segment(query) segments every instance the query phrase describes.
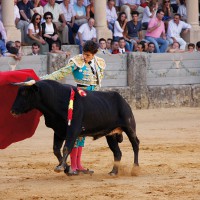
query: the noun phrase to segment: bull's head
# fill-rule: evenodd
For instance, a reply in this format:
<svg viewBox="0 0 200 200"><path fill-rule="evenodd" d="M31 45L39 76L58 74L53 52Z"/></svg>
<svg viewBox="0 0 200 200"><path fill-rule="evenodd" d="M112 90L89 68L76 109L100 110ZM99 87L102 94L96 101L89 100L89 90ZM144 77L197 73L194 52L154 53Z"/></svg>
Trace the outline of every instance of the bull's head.
<svg viewBox="0 0 200 200"><path fill-rule="evenodd" d="M35 108L35 101L37 101L37 96L38 88L36 84L35 80L30 80L30 81L18 83L16 83L12 84L15 85L20 86L15 100L12 106L11 111L10 111L13 116L17 116L30 111Z"/></svg>

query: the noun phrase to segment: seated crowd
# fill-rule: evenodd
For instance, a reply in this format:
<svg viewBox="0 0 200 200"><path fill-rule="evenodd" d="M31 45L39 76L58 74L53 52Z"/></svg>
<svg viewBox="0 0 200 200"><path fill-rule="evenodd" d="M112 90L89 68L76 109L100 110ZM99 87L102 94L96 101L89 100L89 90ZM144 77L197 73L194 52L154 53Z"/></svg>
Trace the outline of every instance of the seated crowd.
<svg viewBox="0 0 200 200"><path fill-rule="evenodd" d="M107 26L112 32L113 38L106 39L102 38L97 41L97 35L94 18L95 14L94 5L94 0L14 0L14 19L16 27L21 31L21 42L17 42L7 41L6 31L1 20L0 22L0 31L1 35L0 44L0 55L5 56L11 56L16 59L20 59L22 54L21 49L21 45L28 45L32 46L32 55L47 54L48 52L59 53L65 53L68 57L69 53L61 51L61 45L74 44L79 45L80 53L82 53L82 48L86 40L92 40L99 43L99 54L123 54L129 52L138 52L159 53L170 52L168 53L181 52L189 52L200 51L200 41L195 44L191 43L187 45L186 41L181 37L191 29L191 25L187 23L187 19L186 0L107 0L106 12Z"/></svg>

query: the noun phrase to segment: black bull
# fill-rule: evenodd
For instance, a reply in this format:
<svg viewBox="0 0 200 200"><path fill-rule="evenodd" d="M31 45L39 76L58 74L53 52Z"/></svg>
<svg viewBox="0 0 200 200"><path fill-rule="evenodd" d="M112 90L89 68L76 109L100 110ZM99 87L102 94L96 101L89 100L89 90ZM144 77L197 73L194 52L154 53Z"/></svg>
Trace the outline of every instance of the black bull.
<svg viewBox="0 0 200 200"><path fill-rule="evenodd" d="M54 143L53 147L54 153L60 163L55 169L55 171L59 172L69 168L66 163L68 155L69 155L78 136L90 136L96 139L103 136L106 136L107 142L114 155L114 165L112 171L109 173L118 174L118 162L121 160L122 154L118 144L119 140L116 134L122 133L122 131L126 133L132 145L134 153L134 164L138 166L139 141L136 135L136 126L134 117L131 109L127 102L122 97L119 93L115 92L86 91L87 95L83 96L79 95L76 87L70 85L66 85L50 80L41 80L30 86L22 86L19 88L17 96L12 107L11 112L14 115L19 115L28 112L33 109L37 109L44 114L46 126L52 128L54 131ZM75 92L75 96L73 110L73 117L70 127L67 122L69 101L72 87ZM61 154L61 149L63 142L65 142L63 149L63 157Z"/></svg>

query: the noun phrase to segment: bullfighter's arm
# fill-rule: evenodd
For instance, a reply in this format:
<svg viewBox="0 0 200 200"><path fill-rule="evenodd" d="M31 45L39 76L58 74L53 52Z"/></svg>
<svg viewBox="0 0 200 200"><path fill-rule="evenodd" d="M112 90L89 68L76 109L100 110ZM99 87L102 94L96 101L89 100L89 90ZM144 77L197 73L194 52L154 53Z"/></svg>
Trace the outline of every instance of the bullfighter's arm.
<svg viewBox="0 0 200 200"><path fill-rule="evenodd" d="M76 66L74 63L75 62L70 61L72 62L70 62L64 67L58 70L53 72L53 73L45 75L39 78L42 80L48 79L53 80L60 80L64 78L66 76L72 73L74 70Z"/></svg>

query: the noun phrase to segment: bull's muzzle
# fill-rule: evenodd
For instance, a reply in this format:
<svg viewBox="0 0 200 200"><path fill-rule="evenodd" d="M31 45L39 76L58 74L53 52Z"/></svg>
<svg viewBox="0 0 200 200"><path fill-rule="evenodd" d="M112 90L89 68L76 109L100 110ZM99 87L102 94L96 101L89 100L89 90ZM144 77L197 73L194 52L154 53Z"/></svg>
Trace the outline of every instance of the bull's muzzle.
<svg viewBox="0 0 200 200"><path fill-rule="evenodd" d="M21 115L20 113L16 113L15 111L11 110L10 112L13 117L17 117Z"/></svg>

